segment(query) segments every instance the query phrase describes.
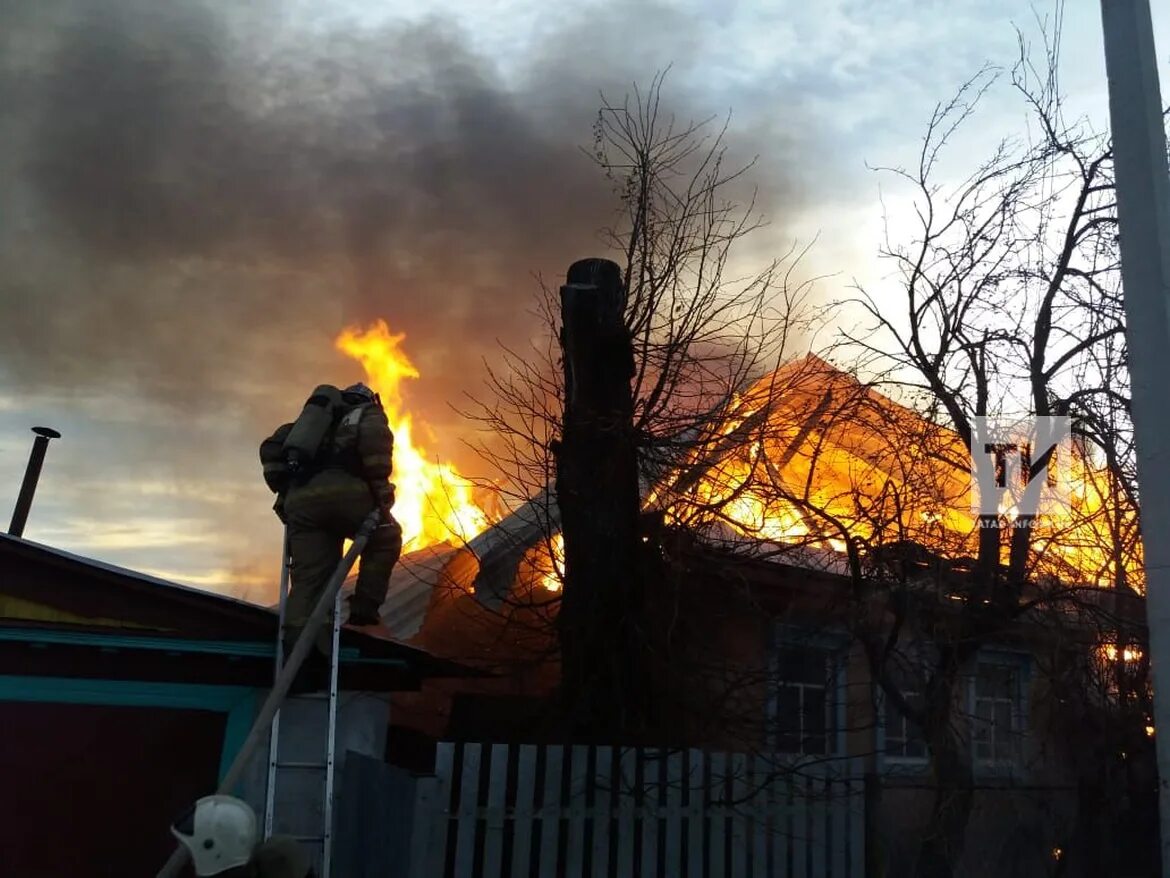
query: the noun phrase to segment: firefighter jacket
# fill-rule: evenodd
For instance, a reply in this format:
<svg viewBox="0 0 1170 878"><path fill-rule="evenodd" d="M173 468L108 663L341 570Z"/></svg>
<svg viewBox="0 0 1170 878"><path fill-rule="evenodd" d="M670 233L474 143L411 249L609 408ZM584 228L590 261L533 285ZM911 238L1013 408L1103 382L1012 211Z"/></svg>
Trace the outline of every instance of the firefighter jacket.
<svg viewBox="0 0 1170 878"><path fill-rule="evenodd" d="M378 403L370 403L355 407L342 416L335 428L325 466L341 468L373 486L384 485L390 477L392 470L393 436L384 410Z"/></svg>

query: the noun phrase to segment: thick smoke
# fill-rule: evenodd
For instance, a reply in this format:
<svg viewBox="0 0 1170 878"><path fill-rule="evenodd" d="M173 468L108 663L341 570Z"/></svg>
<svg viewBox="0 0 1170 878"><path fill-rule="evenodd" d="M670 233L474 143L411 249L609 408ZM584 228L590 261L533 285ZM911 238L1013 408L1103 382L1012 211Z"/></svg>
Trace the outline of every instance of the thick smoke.
<svg viewBox="0 0 1170 878"><path fill-rule="evenodd" d="M437 428L439 454L459 457L461 425L447 403L481 389L482 359L498 356L498 341L520 350L541 327L531 312L537 274L555 282L572 260L601 251L597 231L617 209L612 187L587 156L600 91L616 99L672 62L682 62L666 85L671 110L686 120L728 110L692 102L681 84L701 33L688 17L644 3L596 7L532 43L524 58L486 58L469 35L439 21L377 25L296 18L290 4L131 0L0 1L0 379L19 404L56 418L93 416L124 438L118 470L166 468L238 479L254 471L255 441L296 411L307 389L322 381L355 381L361 371L335 353L331 342L343 326L380 317L408 335L407 348L424 376L407 389L410 408ZM92 445L71 461L65 445L54 465L78 479L93 470ZM786 185L760 167L761 205L770 214ZM781 141L738 143L742 156L784 148ZM80 506L97 515L102 494L89 492Z"/></svg>
<svg viewBox="0 0 1170 878"><path fill-rule="evenodd" d="M598 15L542 42L507 85L493 62L474 53L463 34L436 22L369 29L319 27L282 21L281 5L116 2L76 2L3 5L4 58L0 94L6 108L0 249L6 269L0 277L0 366L22 389L122 387L189 406L226 396L253 412L269 392L299 394L337 363L329 342L344 323L381 317L406 333L424 374L420 397L466 388L499 339L520 346L535 326L529 312L535 273L555 277L575 258L598 251L596 231L615 207L610 187L584 155L600 88L622 90L690 48L695 36L684 18L647 7ZM634 18L654 20L656 40L642 27L636 63L622 50ZM448 417L441 403L422 406L433 421Z"/></svg>
<svg viewBox="0 0 1170 878"><path fill-rule="evenodd" d="M482 360L498 357L498 341L520 350L542 326L530 312L538 274L555 282L572 260L601 251L597 231L617 209L611 185L587 157L600 91L617 98L674 62L667 86L669 109L683 119L722 114L728 107L691 102L685 83L702 34L686 16L644 4L596 7L535 41L523 57L484 57L469 35L437 21L376 26L292 19L288 0L243 4L126 0L0 1L0 358L0 394L8 434L42 421L64 428L37 500L41 540L133 565L168 570L185 561L235 570L228 588L238 591L278 538L254 456L261 435L296 412L312 384L357 379L361 371L331 348L340 327L381 317L408 336L406 346L423 376L406 389L410 409L437 429L431 449L476 473L476 462L458 440L470 430L448 407L463 392L481 391ZM745 159L764 151L773 159L752 176L772 217L789 186L771 170L784 146L766 127L732 143ZM15 487L25 451L14 446L0 459L0 470ZM193 488L206 483L224 496L212 503Z"/></svg>

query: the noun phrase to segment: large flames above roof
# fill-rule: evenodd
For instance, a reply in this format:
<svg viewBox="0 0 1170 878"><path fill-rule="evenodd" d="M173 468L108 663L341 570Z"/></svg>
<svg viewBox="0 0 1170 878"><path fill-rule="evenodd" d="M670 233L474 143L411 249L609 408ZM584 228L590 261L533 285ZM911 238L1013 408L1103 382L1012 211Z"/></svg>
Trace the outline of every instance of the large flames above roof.
<svg viewBox="0 0 1170 878"><path fill-rule="evenodd" d="M980 520L973 506L970 458L961 436L891 399L811 354L782 367L735 400L728 415L700 440L690 462L663 476L647 494L647 506L664 508L677 524L734 533L735 540L794 550L788 559L840 557L846 534L873 550L887 544L914 543L951 560L975 556ZM494 526L471 495L471 483L447 465L429 462L412 444L409 416L401 410L397 382L417 374L398 348L402 340L379 323L365 332L349 330L338 339L339 347L364 363L371 384L382 393L396 430L396 474L400 500L394 511L405 519L409 551L443 543L468 548L477 571L499 554L528 558L522 566L545 595L561 588L560 537L554 497L549 491ZM1064 503L1042 502L1033 529L1033 576L1049 576L1071 585L1111 586L1121 579L1139 589L1143 581L1135 513L1105 467L1082 445L1074 443L1050 465ZM1009 540L1002 541L1005 563Z"/></svg>
<svg viewBox="0 0 1170 878"><path fill-rule="evenodd" d="M834 550L843 549L845 533L871 546L911 541L949 558L975 555L980 520L973 503L970 456L960 436L866 386L814 355L789 364L760 381L738 401L734 413L695 453L700 472L666 479L655 495L681 523L720 522L743 537ZM1072 442L1050 462L1050 484L1033 525L1034 575L1055 577L1066 583L1108 586L1123 576L1131 586L1141 583L1141 554L1136 542L1136 514L1103 464L1082 443Z"/></svg>
<svg viewBox="0 0 1170 878"><path fill-rule="evenodd" d="M416 437L412 417L405 407L402 394L402 381L419 378L419 373L401 346L406 335L392 333L384 321L379 320L364 330L354 327L344 329L336 339L337 348L360 362L365 370L367 383L380 395L394 436L393 470L392 479L396 486L396 502L392 512L403 529L404 549L412 551L446 543L458 545L482 532L489 525L489 516L474 498L475 486L450 463L431 458Z"/></svg>

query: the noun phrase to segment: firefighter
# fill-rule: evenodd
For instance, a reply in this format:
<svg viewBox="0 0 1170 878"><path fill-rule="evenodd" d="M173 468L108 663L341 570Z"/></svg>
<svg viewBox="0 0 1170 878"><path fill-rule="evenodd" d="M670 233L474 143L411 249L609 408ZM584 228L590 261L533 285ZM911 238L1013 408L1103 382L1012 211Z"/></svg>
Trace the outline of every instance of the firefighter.
<svg viewBox="0 0 1170 878"><path fill-rule="evenodd" d="M234 797L223 795L211 795L200 799L171 826L171 833L189 850L197 877L216 876L220 878L315 878L307 853L296 840L285 836L275 836L257 845L258 823L255 812L246 802Z"/></svg>
<svg viewBox="0 0 1170 878"><path fill-rule="evenodd" d="M353 536L372 510L379 509L382 517L363 552L355 590L349 601L348 625L365 626L380 624L379 609L386 596L390 575L402 549L402 530L389 512L394 503L394 486L390 483L393 437L377 394L361 383L340 391L326 384L314 391L297 422L283 425L261 445L260 454L266 482L277 494L275 509L288 528L292 581L286 607L284 638L286 655L290 652L342 556L343 541ZM316 677L332 643L324 627L317 635L317 651L309 654L318 668L309 675Z"/></svg>

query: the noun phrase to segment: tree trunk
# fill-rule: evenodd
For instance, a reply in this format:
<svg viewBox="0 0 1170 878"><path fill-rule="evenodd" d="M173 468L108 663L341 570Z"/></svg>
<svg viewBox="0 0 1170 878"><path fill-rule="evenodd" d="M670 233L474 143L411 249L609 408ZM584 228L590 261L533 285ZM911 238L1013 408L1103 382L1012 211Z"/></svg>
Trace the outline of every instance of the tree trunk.
<svg viewBox="0 0 1170 878"><path fill-rule="evenodd" d="M963 851L966 831L973 804L973 774L971 745L956 732L953 714L958 664L947 659L941 663L936 678L938 682L927 706L927 727L925 731L931 755L931 767L934 778L935 796L930 821L920 844L915 873L916 878L952 878Z"/></svg>
<svg viewBox="0 0 1170 878"><path fill-rule="evenodd" d="M643 728L648 714L648 691L640 655L645 652L642 618L643 596L639 559L639 523L640 503L631 382L634 372L633 346L623 318L627 295L617 264L593 258L572 264L561 293L565 397L563 436L555 449L557 502L561 513L565 555L565 586L558 618L562 665L562 696L573 727L594 737L628 737Z"/></svg>

